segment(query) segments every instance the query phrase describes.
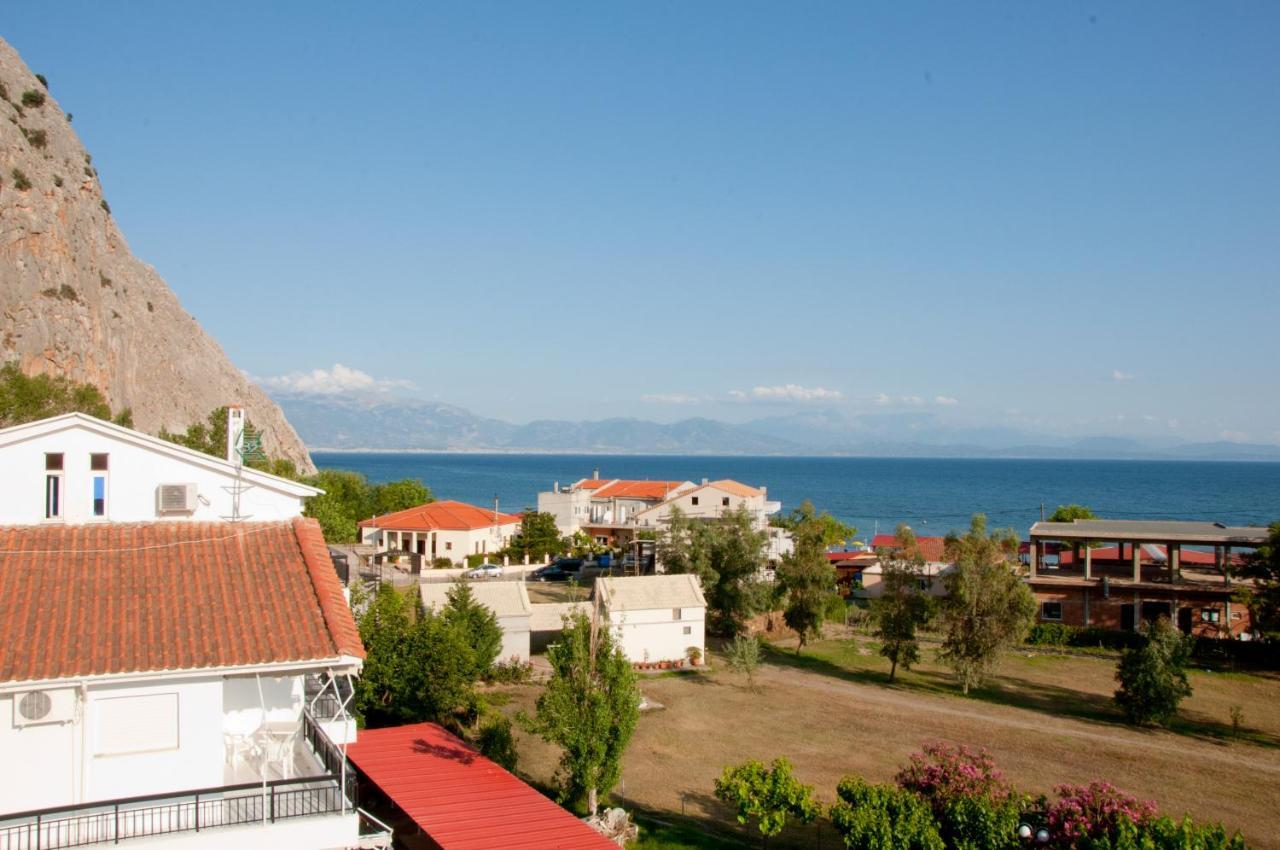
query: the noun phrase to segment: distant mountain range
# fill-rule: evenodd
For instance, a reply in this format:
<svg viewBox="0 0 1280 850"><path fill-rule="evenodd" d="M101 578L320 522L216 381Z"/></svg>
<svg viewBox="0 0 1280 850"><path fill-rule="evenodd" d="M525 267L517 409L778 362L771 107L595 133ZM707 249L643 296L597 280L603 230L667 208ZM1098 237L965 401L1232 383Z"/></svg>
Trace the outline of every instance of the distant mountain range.
<svg viewBox="0 0 1280 850"><path fill-rule="evenodd" d="M895 457L1238 460L1280 461L1280 446L1223 442L1176 443L1105 437L1064 440L1001 427L973 428L948 426L930 414L872 414L848 417L835 410L820 410L733 424L697 417L667 424L632 418L614 418L595 421L538 420L523 425L478 416L462 408L434 402L378 396L329 396L279 393L276 398L291 423L311 450L564 452L569 453L810 455Z"/></svg>

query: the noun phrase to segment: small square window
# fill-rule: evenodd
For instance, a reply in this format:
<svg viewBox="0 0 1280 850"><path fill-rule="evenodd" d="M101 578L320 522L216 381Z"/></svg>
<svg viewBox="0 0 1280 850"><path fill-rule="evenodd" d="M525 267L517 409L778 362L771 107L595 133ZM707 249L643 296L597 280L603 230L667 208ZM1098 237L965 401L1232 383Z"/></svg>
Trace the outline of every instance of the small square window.
<svg viewBox="0 0 1280 850"><path fill-rule="evenodd" d="M692 626L683 626L683 635L692 635Z"/></svg>
<svg viewBox="0 0 1280 850"><path fill-rule="evenodd" d="M682 619L682 608L673 608L673 620L677 620L677 621Z"/></svg>
<svg viewBox="0 0 1280 850"><path fill-rule="evenodd" d="M64 457L63 453L46 453L45 458L45 465L46 471L62 471L63 467Z"/></svg>
<svg viewBox="0 0 1280 850"><path fill-rule="evenodd" d="M90 456L90 467L92 471L108 471L108 454L104 453L92 453Z"/></svg>
<svg viewBox="0 0 1280 850"><path fill-rule="evenodd" d="M1041 617L1044 620L1058 621L1062 620L1062 602L1045 602L1042 604Z"/></svg>
<svg viewBox="0 0 1280 850"><path fill-rule="evenodd" d="M730 504L730 498L726 496L727 497L722 497L722 506L728 507Z"/></svg>
<svg viewBox="0 0 1280 850"><path fill-rule="evenodd" d="M691 503L694 507L699 505L699 497L695 496L691 497Z"/></svg>
<svg viewBox="0 0 1280 850"><path fill-rule="evenodd" d="M445 550L448 551L452 550L452 542L446 542L445 545Z"/></svg>

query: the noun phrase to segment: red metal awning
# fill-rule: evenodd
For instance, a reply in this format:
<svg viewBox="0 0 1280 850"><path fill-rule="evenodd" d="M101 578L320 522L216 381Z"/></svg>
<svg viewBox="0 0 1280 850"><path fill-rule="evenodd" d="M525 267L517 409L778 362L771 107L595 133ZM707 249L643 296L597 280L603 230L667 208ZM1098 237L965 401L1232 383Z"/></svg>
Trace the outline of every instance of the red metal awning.
<svg viewBox="0 0 1280 850"><path fill-rule="evenodd" d="M360 773L373 783L444 850L618 850L614 844L567 811L436 724L418 724L360 731L357 742L348 746L347 754Z"/></svg>

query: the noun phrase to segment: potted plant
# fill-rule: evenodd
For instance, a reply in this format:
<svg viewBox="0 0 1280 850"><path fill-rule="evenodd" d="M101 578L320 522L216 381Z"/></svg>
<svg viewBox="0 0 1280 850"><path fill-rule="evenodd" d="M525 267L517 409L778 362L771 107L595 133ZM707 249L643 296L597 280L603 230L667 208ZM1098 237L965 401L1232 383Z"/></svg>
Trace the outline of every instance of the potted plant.
<svg viewBox="0 0 1280 850"><path fill-rule="evenodd" d="M700 648L695 646L691 646L686 649L685 653L691 667L692 666L697 666L701 663L702 657L702 652Z"/></svg>

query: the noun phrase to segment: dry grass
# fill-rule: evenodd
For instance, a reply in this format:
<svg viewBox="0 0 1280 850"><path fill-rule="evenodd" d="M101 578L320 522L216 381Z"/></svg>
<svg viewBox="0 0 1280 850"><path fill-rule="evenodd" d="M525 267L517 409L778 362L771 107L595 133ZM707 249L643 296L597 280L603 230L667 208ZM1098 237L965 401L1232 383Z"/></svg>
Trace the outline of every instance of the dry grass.
<svg viewBox="0 0 1280 850"><path fill-rule="evenodd" d="M642 690L667 708L642 717L625 762L623 789L629 805L671 816L684 812L714 830L744 835L710 793L722 766L751 758L789 757L799 776L829 801L839 778L850 773L887 782L924 740L943 739L989 748L1011 781L1023 791L1050 793L1054 785L1103 778L1158 804L1165 813L1189 812L1198 819L1219 820L1243 832L1252 847L1280 849L1280 680L1273 676L1196 672L1190 675L1195 694L1185 702L1174 730L1142 730L1123 725L1111 705L1114 664L1112 660L1010 653L992 683L969 698L961 697L942 669L930 661L887 685L887 667L867 639L821 641L801 656L775 648L757 677L758 692L750 691L741 677L718 668L643 679ZM542 783L551 781L558 754L542 741L520 737L521 770ZM788 841L770 842L770 846L837 846L832 835L811 829L791 831ZM515 690L508 710L532 709L536 688ZM1243 706L1244 736L1230 737L1230 705Z"/></svg>

